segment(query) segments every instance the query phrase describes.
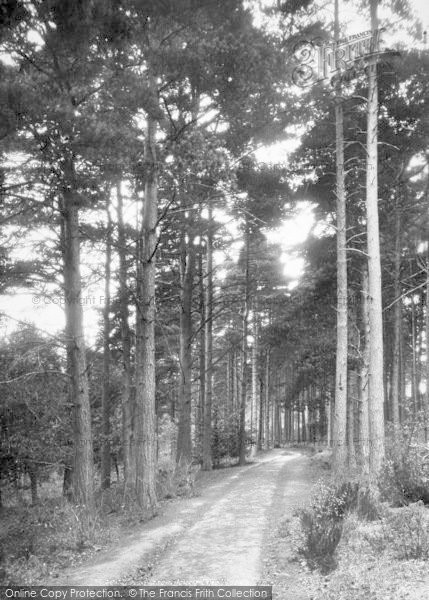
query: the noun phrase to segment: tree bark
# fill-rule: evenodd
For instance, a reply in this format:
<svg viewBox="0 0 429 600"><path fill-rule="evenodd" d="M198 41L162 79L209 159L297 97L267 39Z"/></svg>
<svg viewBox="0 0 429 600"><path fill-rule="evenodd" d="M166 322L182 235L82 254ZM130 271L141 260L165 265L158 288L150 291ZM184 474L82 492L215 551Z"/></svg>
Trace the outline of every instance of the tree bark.
<svg viewBox="0 0 429 600"><path fill-rule="evenodd" d="M348 395L347 418L347 431L348 461L348 467L353 471L356 467L355 433L355 421L354 417L355 413L355 408L358 398L358 371L351 369L348 375Z"/></svg>
<svg viewBox="0 0 429 600"><path fill-rule="evenodd" d="M211 199L208 205L208 222L207 245L207 278L206 301L206 321L205 325L206 329L205 333L206 343L206 362L205 366L206 378L204 415L203 444L203 470L210 470L212 467L212 449L211 445L212 435L212 408L213 386L213 303L214 299L213 294L213 242L214 238L213 223L213 209Z"/></svg>
<svg viewBox="0 0 429 600"><path fill-rule="evenodd" d="M394 297L393 334L392 378L391 383L391 398L392 418L395 436L397 435L399 427L399 409L400 387L400 340L402 333L402 301L400 300L401 292L401 284L400 280L401 272L401 252L402 240L401 213L399 205L399 199L397 196L395 210L395 238L394 271Z"/></svg>
<svg viewBox="0 0 429 600"><path fill-rule="evenodd" d="M415 418L418 410L418 400L417 393L418 395L417 380L417 353L416 348L417 344L416 327L416 313L415 306L414 295L411 295L411 348L412 352L411 361L411 382L412 400L413 414ZM411 263L410 264L410 275L412 274Z"/></svg>
<svg viewBox="0 0 429 600"><path fill-rule="evenodd" d="M183 241L181 272L181 302L180 325L180 372L179 395L179 419L177 445L177 463L191 463L192 457L192 443L191 426L192 404L192 342L193 338L192 315L193 286L195 271L195 249L192 239L188 236L188 242Z"/></svg>
<svg viewBox="0 0 429 600"><path fill-rule="evenodd" d="M369 364L370 358L369 339L370 335L369 324L368 289L368 274L365 267L362 272L362 292L361 311L362 333L362 354L360 374L359 401L359 463L360 469L363 475L369 475Z"/></svg>
<svg viewBox="0 0 429 600"><path fill-rule="evenodd" d="M268 347L266 351L265 376L265 441L265 449L269 450L270 446L270 395L269 388L270 366L270 350Z"/></svg>
<svg viewBox="0 0 429 600"><path fill-rule="evenodd" d="M259 403L258 428L258 432L257 451L261 451L263 447L263 434L264 422L263 391L263 378L264 377L260 376L259 381Z"/></svg>
<svg viewBox="0 0 429 600"><path fill-rule="evenodd" d="M426 259L426 294L425 317L425 326L426 348L426 387L424 401L425 424L424 428L425 432L425 443L427 443L429 439L429 240L428 242L427 252Z"/></svg>
<svg viewBox="0 0 429 600"><path fill-rule="evenodd" d="M146 178L141 240L141 255L138 267L139 273L137 295L136 362L135 446L136 450L136 492L137 500L142 509L152 511L156 506L156 429L155 390L155 319L156 315L155 292L155 258L157 242L157 198L158 178L157 171L156 138L157 122L148 114L145 147ZM152 76L152 87L153 97L157 96Z"/></svg>
<svg viewBox="0 0 429 600"><path fill-rule="evenodd" d="M307 432L308 432L307 425L307 408L305 404L305 397L303 398L304 402L304 403L302 407L302 442L306 442L308 441Z"/></svg>
<svg viewBox="0 0 429 600"><path fill-rule="evenodd" d="M79 222L79 200L74 190L74 165L71 158L66 163L66 183L63 195L64 203L62 213L64 276L65 307L67 348L67 369L70 380L69 391L69 399L73 414L73 431L74 445L73 468L73 497L76 503L85 506L89 512L94 512L94 488L93 447L91 425L91 414L85 350L81 290Z"/></svg>
<svg viewBox="0 0 429 600"><path fill-rule="evenodd" d="M103 433L102 444L101 471L101 485L102 489L106 489L110 487L111 479L111 458L110 437L111 433L110 420L110 414L111 410L110 403L110 295L111 273L112 245L112 225L110 213L110 198L108 198L106 209L107 219L106 242L105 269L105 292L103 312L103 378L102 401L102 429Z"/></svg>
<svg viewBox="0 0 429 600"><path fill-rule="evenodd" d="M274 447L275 441L275 403L276 405L275 396L275 390L273 390L273 394L271 402L271 412L270 416L271 422L271 439L270 443L272 447Z"/></svg>
<svg viewBox="0 0 429 600"><path fill-rule="evenodd" d="M252 349L252 405L254 413L256 424L258 421L258 416L257 418L258 408L258 336L259 334L256 310L255 308L253 316L253 337L254 339ZM253 438L253 419L251 433Z"/></svg>
<svg viewBox="0 0 429 600"><path fill-rule="evenodd" d="M337 329L335 402L333 448L333 469L336 474L344 473L347 457L346 434L347 412L347 368L348 346L348 323L347 306L348 284L347 280L346 229L346 199L344 161L344 130L343 108L341 96L341 85L338 80L336 87L335 109L336 129L336 199L337 221ZM339 0L335 0L335 42L339 42L340 35L339 28L339 9L338 4Z"/></svg>
<svg viewBox="0 0 429 600"><path fill-rule="evenodd" d="M310 411L309 410L310 389L308 385L304 393L304 404L305 426L305 441L308 443L310 440L309 416Z"/></svg>
<svg viewBox="0 0 429 600"><path fill-rule="evenodd" d="M274 413L274 447L279 449L280 445L280 410L279 406L278 399L275 400Z"/></svg>
<svg viewBox="0 0 429 600"><path fill-rule="evenodd" d="M127 279L128 270L127 263L126 237L123 216L123 200L120 183L117 186L117 209L118 231L119 277L119 307L121 330L122 358L122 376L121 399L122 421L122 445L125 487L130 485L134 487L136 475L135 462L135 455L132 443L132 433L133 425L131 399L131 333L129 323L128 288Z"/></svg>
<svg viewBox="0 0 429 600"><path fill-rule="evenodd" d="M284 410L284 443L287 444L290 440L290 412L289 410L285 405Z"/></svg>
<svg viewBox="0 0 429 600"><path fill-rule="evenodd" d="M246 413L247 391L247 358L248 350L247 346L248 326L249 304L249 283L250 285L249 270L250 235L248 219L246 216L245 243L245 257L244 280L244 293L242 319L242 351L241 388L240 407L239 430L239 464L244 465L246 461Z"/></svg>
<svg viewBox="0 0 429 600"><path fill-rule="evenodd" d="M198 422L197 426L198 432L198 449L202 458L203 450L204 428L204 414L206 386L206 304L205 297L206 293L204 281L204 271L203 248L201 244L199 255L199 311L200 316L199 349L199 401L197 415ZM226 410L230 410L230 361L228 353L227 366L227 393Z"/></svg>
<svg viewBox="0 0 429 600"><path fill-rule="evenodd" d="M380 252L378 202L378 93L377 70L377 56L369 57L368 73L367 133L366 211L367 223L368 267L369 315L370 336L369 340L370 360L369 383L370 446L370 474L372 478L376 477L380 470L384 456L384 387L383 370L384 366L382 304L382 295L381 286L382 282ZM377 8L378 0L370 0L371 30L375 32L378 26ZM378 47L373 49L378 52Z"/></svg>

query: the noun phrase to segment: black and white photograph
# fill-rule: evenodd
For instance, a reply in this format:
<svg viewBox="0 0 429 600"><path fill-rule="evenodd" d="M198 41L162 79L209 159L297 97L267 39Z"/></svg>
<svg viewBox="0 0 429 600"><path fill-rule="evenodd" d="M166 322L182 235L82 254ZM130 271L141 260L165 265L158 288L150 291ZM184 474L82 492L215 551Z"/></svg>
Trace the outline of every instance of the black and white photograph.
<svg viewBox="0 0 429 600"><path fill-rule="evenodd" d="M183 600L429 600L429 39L428 0L0 0L0 600Z"/></svg>

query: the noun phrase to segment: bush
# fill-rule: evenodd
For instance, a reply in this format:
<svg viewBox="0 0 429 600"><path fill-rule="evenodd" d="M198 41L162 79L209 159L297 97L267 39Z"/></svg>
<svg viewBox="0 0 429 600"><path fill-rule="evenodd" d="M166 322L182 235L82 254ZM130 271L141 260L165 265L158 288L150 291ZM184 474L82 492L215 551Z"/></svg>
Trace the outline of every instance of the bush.
<svg viewBox="0 0 429 600"><path fill-rule="evenodd" d="M356 482L345 482L339 486L319 484L317 493L313 498L310 508L298 512L302 533L299 551L306 559L310 568L318 568L323 572L328 572L336 567L335 552L342 536L344 517L351 512L355 512L362 518L373 520L380 517L381 512L379 503L374 492Z"/></svg>
<svg viewBox="0 0 429 600"><path fill-rule="evenodd" d="M427 446L420 444L413 433L413 429L409 432L409 427L405 426L400 436L396 436L395 440L391 439L391 443L387 446L385 459L381 475L379 479L379 485L383 499L395 506L401 506L420 501L429 505L429 451Z"/></svg>
<svg viewBox="0 0 429 600"><path fill-rule="evenodd" d="M299 550L301 555L305 557L310 568L320 568L324 573L336 567L335 551L341 538L345 508L349 501L347 491L342 492L334 486L327 486L319 484L317 494L313 498L310 508L301 510L298 514L300 521L302 533L302 544Z"/></svg>
<svg viewBox="0 0 429 600"><path fill-rule="evenodd" d="M315 573L309 579L309 596L319 600L402 600L406 598L422 600L427 598L427 588L422 589L427 578L427 563L420 560L400 561L395 559L391 552L395 550L382 534L385 526L384 521L368 523L360 521L356 515L352 514L345 518L341 541L337 550L338 566L328 577Z"/></svg>
<svg viewBox="0 0 429 600"><path fill-rule="evenodd" d="M429 512L424 506L422 502L418 502L396 511L388 516L383 523L384 537L388 541L393 553L396 558L405 560L414 559L421 559L425 560L429 559Z"/></svg>
<svg viewBox="0 0 429 600"><path fill-rule="evenodd" d="M305 543L300 552L306 559L310 568L318 568L323 572L328 572L336 567L336 561L334 557L335 551L341 538L342 528L342 523L341 519L322 519L317 516L310 510L303 510L300 516L301 526L303 530L304 534Z"/></svg>
<svg viewBox="0 0 429 600"><path fill-rule="evenodd" d="M212 453L213 463L215 467L219 467L224 459L229 458L237 458L239 455L239 426L238 415L232 415L228 421L220 417L218 410L214 415L214 423L212 431L211 447Z"/></svg>

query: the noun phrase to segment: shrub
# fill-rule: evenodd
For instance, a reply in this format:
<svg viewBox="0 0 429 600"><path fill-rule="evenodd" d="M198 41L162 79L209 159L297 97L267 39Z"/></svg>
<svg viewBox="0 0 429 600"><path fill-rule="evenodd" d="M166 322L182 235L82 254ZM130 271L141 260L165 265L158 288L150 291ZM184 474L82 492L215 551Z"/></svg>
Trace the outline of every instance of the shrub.
<svg viewBox="0 0 429 600"><path fill-rule="evenodd" d="M402 508L389 509L380 524L367 530L360 525L359 530L361 540L366 542L377 556L384 554L401 560L418 559L427 560L429 556L429 511L419 502Z"/></svg>
<svg viewBox="0 0 429 600"><path fill-rule="evenodd" d="M383 523L384 537L388 541L393 553L396 558L405 560L414 559L429 559L429 512L424 506L422 502L417 502L390 514Z"/></svg>
<svg viewBox="0 0 429 600"><path fill-rule="evenodd" d="M224 459L229 458L237 458L239 455L239 447L238 438L239 424L238 415L234 414L227 420L219 415L218 410L214 414L214 422L212 432L211 446L212 452L213 463L215 467L219 467Z"/></svg>
<svg viewBox="0 0 429 600"><path fill-rule="evenodd" d="M306 559L310 568L318 568L323 572L327 572L335 568L336 564L335 552L342 536L344 517L351 512L355 512L362 518L373 520L379 518L381 513L380 506L375 493L370 489L361 485L357 482L346 482L338 486L319 484L317 494L313 497L310 508L298 511L302 533L299 551Z"/></svg>
<svg viewBox="0 0 429 600"><path fill-rule="evenodd" d="M320 519L310 510L303 510L300 516L301 526L304 532L305 545L301 549L301 554L305 557L310 568L320 568L322 572L327 572L335 568L336 562L334 555L336 549L341 538L342 528L342 521L339 519Z"/></svg>
<svg viewBox="0 0 429 600"><path fill-rule="evenodd" d="M318 493L314 496L310 508L299 511L299 515L302 533L302 544L299 550L301 555L305 557L310 568L320 568L323 572L331 570L336 567L335 551L341 538L345 508L350 502L348 495L349 490L343 490L342 494L339 489L334 486L318 485Z"/></svg>
<svg viewBox="0 0 429 600"><path fill-rule="evenodd" d="M402 506L421 501L429 505L429 452L427 446L418 443L416 436L405 427L400 436L396 436L395 441L387 446L385 459L379 481L379 485L383 499L389 502L394 506Z"/></svg>

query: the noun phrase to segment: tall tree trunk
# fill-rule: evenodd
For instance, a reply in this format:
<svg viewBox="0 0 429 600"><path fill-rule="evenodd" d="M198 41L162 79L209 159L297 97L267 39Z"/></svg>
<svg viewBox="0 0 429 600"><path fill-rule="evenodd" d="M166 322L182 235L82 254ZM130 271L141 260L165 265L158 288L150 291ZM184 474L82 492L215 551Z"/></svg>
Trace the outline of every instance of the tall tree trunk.
<svg viewBox="0 0 429 600"><path fill-rule="evenodd" d="M269 450L270 446L270 388L269 384L270 374L270 350L268 347L266 351L265 374L265 436L264 440L265 444L265 449Z"/></svg>
<svg viewBox="0 0 429 600"><path fill-rule="evenodd" d="M230 430L231 438L238 439L239 399L240 395L239 368L238 353L233 349L232 356L232 365L233 371L232 375L233 387L233 418Z"/></svg>
<svg viewBox="0 0 429 600"><path fill-rule="evenodd" d="M344 473L347 457L346 434L347 412L347 372L348 338L347 298L348 292L346 244L346 199L344 161L344 132L343 105L341 96L342 91L339 79L336 88L335 108L336 128L336 199L337 221L337 330L336 363L335 409L334 418L333 461L333 469L336 474ZM340 37L339 20L339 0L335 0L335 40L338 45Z"/></svg>
<svg viewBox="0 0 429 600"><path fill-rule="evenodd" d="M359 463L362 474L369 475L369 362L370 358L369 339L370 335L369 324L368 285L368 274L365 267L362 272L362 292L361 311L362 333L362 354L360 376L359 399Z"/></svg>
<svg viewBox="0 0 429 600"><path fill-rule="evenodd" d="M201 244L199 255L199 305L200 321L199 344L199 401L197 415L198 421L197 425L199 450L202 459L204 432L204 414L206 385L206 311L204 275L203 247ZM226 404L228 412L230 409L230 360L228 354L227 367L227 400Z"/></svg>
<svg viewBox="0 0 429 600"><path fill-rule="evenodd" d="M424 396L421 391L421 385L424 379L423 376L423 370L422 366L423 362L423 343L425 332L425 301L424 294L420 293L419 296L419 305L420 309L418 312L418 342L417 365L417 371L418 381L417 385L418 401L418 411L424 411L425 402L424 400Z"/></svg>
<svg viewBox="0 0 429 600"><path fill-rule="evenodd" d="M107 200L106 212L107 216L106 246L105 265L105 292L103 312L103 378L102 401L102 429L103 433L102 444L101 471L101 485L102 489L106 489L110 487L111 479L111 456L110 437L111 433L110 420L111 407L110 402L110 298L111 270L112 248L112 224L110 212L110 195Z"/></svg>
<svg viewBox="0 0 429 600"><path fill-rule="evenodd" d="M379 473L384 456L384 418L383 339L382 300L381 283L382 285L379 231L378 198L378 93L377 70L377 56L369 57L368 66L367 142L366 207L367 229L368 261L369 318L370 332L369 348L370 352L369 393L370 435L370 473L373 478ZM371 30L375 32L378 26L377 8L378 0L370 0Z"/></svg>
<svg viewBox="0 0 429 600"><path fill-rule="evenodd" d="M424 409L425 415L425 443L427 443L429 439L429 240L428 242L427 252L426 259L426 293L425 316L425 333L426 355L426 388L424 401L425 401Z"/></svg>
<svg viewBox="0 0 429 600"><path fill-rule="evenodd" d="M244 465L246 461L246 412L247 390L247 348L248 326L249 304L249 288L250 282L249 271L250 249L250 235L248 217L246 217L245 242L245 261L244 284L243 312L242 315L242 356L241 387L240 410L239 433L239 464Z"/></svg>
<svg viewBox="0 0 429 600"><path fill-rule="evenodd" d="M307 442L307 408L305 404L305 397L303 397L304 403L302 407L302 428L301 441L303 442Z"/></svg>
<svg viewBox="0 0 429 600"><path fill-rule="evenodd" d="M156 146L156 121L148 114L145 147L146 178L142 227L142 254L140 262L140 279L137 291L136 363L136 396L135 419L136 469L136 487L137 501L144 510L153 510L157 504L156 491L156 427L155 388L155 320L156 315L155 292L155 258L157 243L157 190L158 186ZM153 97L157 95L153 78L151 78Z"/></svg>
<svg viewBox="0 0 429 600"><path fill-rule="evenodd" d="M67 351L67 369L69 377L69 399L73 414L73 428L74 448L72 482L74 502L86 507L89 513L94 510L94 483L93 450L88 380L86 363L81 295L79 220L78 198L74 191L74 167L72 159L66 161L66 183L63 195L62 223L63 240L64 280Z"/></svg>
<svg viewBox="0 0 429 600"><path fill-rule="evenodd" d="M213 303L214 299L213 288L213 243L214 239L213 222L213 211L212 202L210 199L208 207L208 223L207 246L207 279L206 302L206 331L205 335L206 341L206 363L205 367L206 375L205 403L204 410L203 449L203 470L210 470L212 467L212 449L211 445L212 435L212 407L213 385Z"/></svg>
<svg viewBox="0 0 429 600"><path fill-rule="evenodd" d="M238 425L239 415L239 410L241 393L240 364L240 360L239 351L234 353L235 377L235 385L234 406L234 410Z"/></svg>
<svg viewBox="0 0 429 600"><path fill-rule="evenodd" d="M252 405L254 413L255 423L257 423L258 403L258 337L259 333L256 313L256 309L253 316L253 336L254 340L252 348ZM252 425L251 433L253 438L253 427Z"/></svg>
<svg viewBox="0 0 429 600"><path fill-rule="evenodd" d="M234 431L235 414L234 411L234 383L235 379L234 368L234 356L233 351L230 347L228 354L228 371L229 375L228 379L229 383L228 387L227 404L227 414L226 429L226 433L228 440L228 445L230 439L234 437L233 431Z"/></svg>
<svg viewBox="0 0 429 600"><path fill-rule="evenodd" d="M276 403L275 396L275 390L273 390L273 395L271 403L271 412L270 416L271 422L271 439L270 443L272 447L274 447L275 441L275 407Z"/></svg>
<svg viewBox="0 0 429 600"><path fill-rule="evenodd" d="M127 262L126 236L125 232L123 214L123 199L120 182L116 187L117 195L118 244L119 266L119 306L121 330L122 358L122 375L121 398L122 422L122 445L125 485L135 486L136 471L135 466L135 454L132 443L132 417L131 394L131 333L129 323L128 291L127 276L128 271Z"/></svg>
<svg viewBox="0 0 429 600"><path fill-rule="evenodd" d="M400 280L401 270L401 250L402 242L401 213L399 205L399 199L397 196L395 210L395 238L394 271L394 297L393 334L392 378L391 385L391 393L392 419L394 427L395 436L397 435L399 426L399 408L400 386L400 340L402 333L402 302L400 298L401 294L401 284Z"/></svg>
<svg viewBox="0 0 429 600"><path fill-rule="evenodd" d="M290 428L290 422L289 411L287 405L287 393L288 371L288 366L285 362L283 371L284 385L283 405L284 411L284 440L285 446L288 442L290 437L289 426Z"/></svg>
<svg viewBox="0 0 429 600"><path fill-rule="evenodd" d="M195 271L195 248L191 237L188 242L183 241L181 272L181 302L180 325L180 373L179 396L179 419L177 445L177 462L191 463L192 458L192 443L191 426L192 404L192 342L193 338L192 315L193 286Z"/></svg>
<svg viewBox="0 0 429 600"><path fill-rule="evenodd" d="M280 446L279 427L280 423L280 419L279 408L278 400L276 397L274 404L274 448L279 448Z"/></svg>
<svg viewBox="0 0 429 600"><path fill-rule="evenodd" d="M411 297L411 348L412 352L411 363L411 382L412 398L413 414L415 418L418 410L418 400L417 393L418 395L417 382L417 352L416 345L417 347L416 324L416 314L414 296L413 294ZM411 264L410 265L410 271L412 271Z"/></svg>
<svg viewBox="0 0 429 600"><path fill-rule="evenodd" d="M348 467L352 470L356 468L355 436L355 421L354 417L355 413L355 408L358 398L358 374L356 370L350 369L348 376L348 390L347 423L347 434L348 456Z"/></svg>
<svg viewBox="0 0 429 600"><path fill-rule="evenodd" d="M261 375L259 378L259 402L258 425L258 432L257 451L261 451L263 447L263 444L264 412L263 385L263 378Z"/></svg>
<svg viewBox="0 0 429 600"><path fill-rule="evenodd" d="M284 411L284 443L287 444L290 440L290 413L289 409L288 409L285 404Z"/></svg>
<svg viewBox="0 0 429 600"><path fill-rule="evenodd" d="M309 414L310 394L310 387L307 385L304 396L304 402L305 424L305 441L308 443L310 440L309 418Z"/></svg>

